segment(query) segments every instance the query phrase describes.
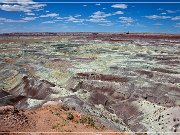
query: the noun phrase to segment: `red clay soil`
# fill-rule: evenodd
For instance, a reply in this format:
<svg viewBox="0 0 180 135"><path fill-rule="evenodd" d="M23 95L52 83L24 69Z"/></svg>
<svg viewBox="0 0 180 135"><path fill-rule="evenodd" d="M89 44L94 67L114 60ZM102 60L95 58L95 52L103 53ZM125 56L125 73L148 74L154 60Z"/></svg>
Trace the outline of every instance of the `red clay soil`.
<svg viewBox="0 0 180 135"><path fill-rule="evenodd" d="M21 134L28 134L34 132L42 134L78 134L76 135L83 134L87 135L90 134L94 134L98 135L103 134L108 134L115 135L117 134L124 135L128 133L111 133L115 131L108 129L102 125L92 120L89 122L84 122L82 118L87 119L85 118L89 118L92 119L90 117L86 115L82 115L77 112L73 111L66 111L59 107L59 106L52 105L50 106L44 106L40 108L34 110L20 111L14 109L14 107L10 106L1 107L0 110L0 124L1 122L0 129L1 134L18 134L20 133L12 133L15 132L22 132ZM74 116L72 120L70 116Z"/></svg>

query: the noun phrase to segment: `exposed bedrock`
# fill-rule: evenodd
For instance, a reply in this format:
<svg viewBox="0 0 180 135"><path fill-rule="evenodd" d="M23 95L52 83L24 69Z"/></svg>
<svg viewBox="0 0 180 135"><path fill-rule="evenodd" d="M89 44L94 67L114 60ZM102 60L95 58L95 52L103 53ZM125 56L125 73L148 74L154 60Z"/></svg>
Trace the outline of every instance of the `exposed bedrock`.
<svg viewBox="0 0 180 135"><path fill-rule="evenodd" d="M21 83L19 84L8 92L11 94L17 96L22 95L20 96L30 97L30 98L42 100L48 98L48 97L52 92L53 94L53 89L52 91L51 87L55 87L55 85L45 80L37 80L34 78L29 78L26 76L25 75L22 79Z"/></svg>
<svg viewBox="0 0 180 135"><path fill-rule="evenodd" d="M44 101L49 100L50 100L50 95L54 93L55 93L52 88L53 87L55 87L55 85L45 80L38 80L34 78L30 78L26 76L25 76L21 79L20 83L13 88L9 90L5 91L6 90L0 90L0 105L13 105L17 107L18 108L24 108L24 109L38 105L42 104Z"/></svg>
<svg viewBox="0 0 180 135"><path fill-rule="evenodd" d="M148 113L148 107L150 103L155 110L152 109L152 111L158 110L158 108L166 109L175 107L175 106L179 105L179 88L172 83L172 86L165 83L156 82L152 80L147 80L143 77L139 77L139 81L136 77L135 79L128 77L128 82L106 81L109 79L102 79L102 73L99 77L97 73L89 73L85 72L87 73L83 73L75 74L77 75L69 80L68 89L74 92L77 92L82 89L87 91L90 93L87 99L85 100L91 107L91 110L93 110L92 108L98 108L97 106L103 107L104 112L108 112L112 116L114 115L124 123L129 130L139 132L154 131L154 130L158 131L166 131L165 129L161 129L159 125L153 130L143 122L147 116L153 113L150 110ZM143 72L139 71L136 73L144 74L148 76L148 78L153 78L153 74L157 75L156 71L151 71ZM143 111L141 109L144 103L141 102L145 101L146 107ZM144 83L140 83L141 79L145 79ZM88 112L93 115L93 112L91 111ZM136 105L133 103L135 102L139 103ZM177 80L179 78L174 76ZM110 76L113 78L113 75ZM119 120L115 120L116 122Z"/></svg>
<svg viewBox="0 0 180 135"><path fill-rule="evenodd" d="M78 111L86 114L90 114L93 117L97 119L104 125L113 129L117 131L131 131L131 129L126 126L126 125L121 118L118 118L117 114L111 113L105 109L103 105L99 104L97 105L84 101L76 96L67 96L69 97L64 97L59 99L62 100L62 106L65 106L71 109L74 109Z"/></svg>
<svg viewBox="0 0 180 135"><path fill-rule="evenodd" d="M108 75L93 73L77 73L77 76L75 77L89 80L99 80L103 81L116 82L128 82L128 78L124 77L121 77L117 75Z"/></svg>
<svg viewBox="0 0 180 135"><path fill-rule="evenodd" d="M73 78L69 81L70 83L67 88L67 89L75 91L78 91L78 89L84 89L90 92L91 93L95 93L90 95L90 101L94 103L95 101L93 102L94 99L102 98L103 96L107 97L102 99L102 103L105 99L109 102L110 101L112 102L110 103L128 100L131 101L136 100L140 98L142 98L153 103L160 105L169 107L178 105L179 103L180 98L179 91L179 87L173 83L169 85L167 81L168 79L174 81L177 83L179 78L174 76L175 77L171 76L166 77L166 81L164 75L163 76L164 78L160 77L161 81L165 81L167 82L163 83L156 81L156 82L151 79L157 79L155 80L159 79L152 76L157 76L157 73L151 73L151 71L137 71L142 74L146 74L146 75L150 76L151 80L141 77L130 78L128 82L118 82L102 80L97 74L93 73L80 73L76 75L77 76ZM143 79L144 83L139 82ZM115 76L111 75L111 79ZM103 76L102 74L99 76Z"/></svg>

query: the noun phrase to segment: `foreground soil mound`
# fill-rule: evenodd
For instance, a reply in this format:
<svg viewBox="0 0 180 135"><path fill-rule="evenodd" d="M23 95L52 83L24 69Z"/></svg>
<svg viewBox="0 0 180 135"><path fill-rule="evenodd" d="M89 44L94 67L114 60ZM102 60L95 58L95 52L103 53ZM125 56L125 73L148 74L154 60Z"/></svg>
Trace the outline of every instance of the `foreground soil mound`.
<svg viewBox="0 0 180 135"><path fill-rule="evenodd" d="M117 134L115 133L110 133L114 131L110 130L109 130L99 123L98 121L87 115L84 115L72 110L66 111L62 109L63 108L55 105L45 105L35 110L18 111L12 106L6 106L0 107L0 121L1 125L0 128L0 132L52 132L86 132L86 135L87 134L91 132L108 132L108 134Z"/></svg>

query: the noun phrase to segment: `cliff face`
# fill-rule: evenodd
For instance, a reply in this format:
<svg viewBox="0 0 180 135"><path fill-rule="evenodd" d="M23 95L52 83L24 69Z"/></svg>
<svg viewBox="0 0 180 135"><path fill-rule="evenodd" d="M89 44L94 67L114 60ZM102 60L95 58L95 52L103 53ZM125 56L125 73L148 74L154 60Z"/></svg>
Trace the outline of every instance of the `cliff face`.
<svg viewBox="0 0 180 135"><path fill-rule="evenodd" d="M50 35L47 32L46 39L41 33L36 37L32 36L33 33L29 35L16 35L10 36L4 35L0 38L1 44L1 53L0 74L1 78L0 89L0 106L12 105L17 110L27 110L36 109L41 108L44 112L48 108L42 109L42 105L50 101L53 105L60 106L74 110L83 114L88 114L105 126L117 131L154 132L179 132L179 127L180 97L180 89L179 85L180 79L180 56L180 41L178 35L144 34L117 34L99 33L95 34L89 33L69 33ZM18 114L12 117L20 118Z"/></svg>

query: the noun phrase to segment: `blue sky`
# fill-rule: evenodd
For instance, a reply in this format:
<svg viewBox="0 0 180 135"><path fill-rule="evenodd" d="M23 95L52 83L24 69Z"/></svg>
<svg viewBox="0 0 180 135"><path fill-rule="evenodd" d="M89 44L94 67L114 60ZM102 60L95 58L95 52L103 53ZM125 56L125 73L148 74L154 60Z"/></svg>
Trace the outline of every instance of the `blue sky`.
<svg viewBox="0 0 180 135"><path fill-rule="evenodd" d="M103 2L115 2L113 3L96 3L85 3L88 2L97 2L94 0L83 0L84 3L45 3L53 1L48 0L0 0L0 33L13 32L128 32L126 31L135 32L140 32L173 33L180 33L180 5L179 0L173 0L173 2L179 2L179 3L124 3L134 1L132 0L121 0L122 3L114 3L118 0L103 0ZM137 0L140 2L168 2L171 0ZM77 2L77 0L52 0L55 2L61 1L72 2Z"/></svg>

